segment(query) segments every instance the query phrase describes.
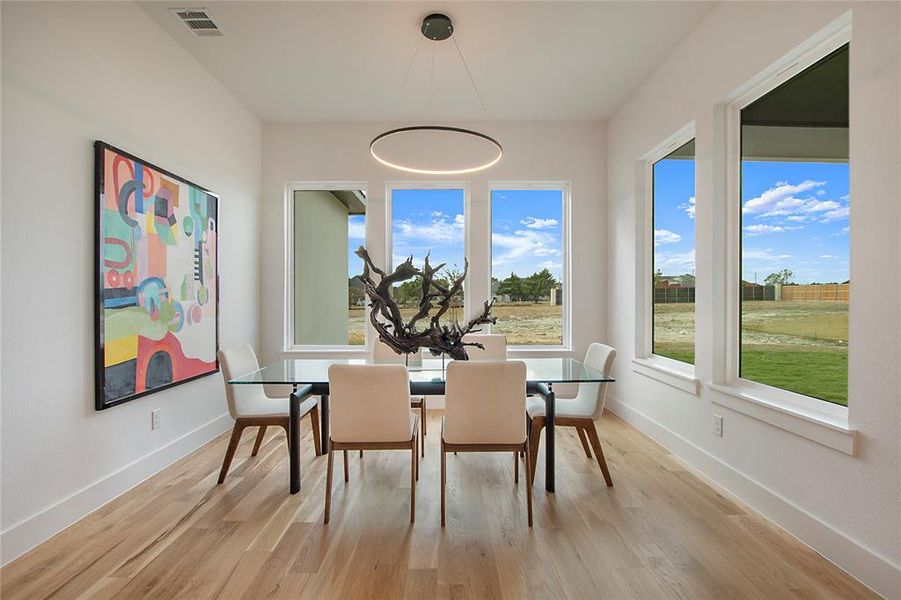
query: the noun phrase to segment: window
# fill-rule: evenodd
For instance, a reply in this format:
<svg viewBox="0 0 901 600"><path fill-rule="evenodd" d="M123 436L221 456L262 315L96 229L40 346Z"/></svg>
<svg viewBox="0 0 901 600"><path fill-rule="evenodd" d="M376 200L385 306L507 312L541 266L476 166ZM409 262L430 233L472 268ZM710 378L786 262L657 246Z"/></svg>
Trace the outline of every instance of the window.
<svg viewBox="0 0 901 600"><path fill-rule="evenodd" d="M289 346L361 346L365 344L364 292L361 279L363 263L354 253L358 247L365 244L365 192L360 190L294 190L291 209L293 274L291 301L293 330Z"/></svg>
<svg viewBox="0 0 901 600"><path fill-rule="evenodd" d="M520 186L527 189L492 189L491 197L491 293L495 300L493 313L497 320L491 332L506 334L509 345L530 346L565 346L565 317L568 295L565 291L565 245L566 191L559 186L536 186Z"/></svg>
<svg viewBox="0 0 901 600"><path fill-rule="evenodd" d="M741 211L739 369L740 378L846 406L848 395L849 208L848 67L849 48L846 44L740 109L741 142L740 187Z"/></svg>
<svg viewBox="0 0 901 600"><path fill-rule="evenodd" d="M461 188L428 187L412 188L392 187L390 193L391 237L390 243L391 267L396 266L411 256L415 265L421 269L427 254L432 268L444 263L445 267L441 271L446 278L459 276L465 268L465 190ZM405 320L416 313L421 295L419 278L394 286L394 296ZM451 308L441 319L447 322L464 321L464 297L461 293Z"/></svg>
<svg viewBox="0 0 901 600"><path fill-rule="evenodd" d="M695 357L695 223L695 144L693 139L676 148L652 165L653 262L652 267L652 354L692 364Z"/></svg>

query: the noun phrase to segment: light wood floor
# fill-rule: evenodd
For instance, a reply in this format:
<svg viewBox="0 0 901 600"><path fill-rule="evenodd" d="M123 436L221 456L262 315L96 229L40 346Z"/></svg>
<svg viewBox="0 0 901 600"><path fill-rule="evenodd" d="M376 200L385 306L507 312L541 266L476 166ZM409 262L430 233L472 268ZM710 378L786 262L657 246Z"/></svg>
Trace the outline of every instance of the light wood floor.
<svg viewBox="0 0 901 600"><path fill-rule="evenodd" d="M536 598L685 598L870 598L874 594L809 549L700 481L657 445L617 418L606 414L599 428L616 487L606 488L596 464L586 458L572 429L560 432L557 493L550 496L543 491L542 458L535 487L535 527L527 528L523 482L514 488L512 455L448 455L448 525L443 532L439 525L439 412L430 415L427 455L422 464L415 526L409 523L409 456L403 452L374 452L350 458L350 484L344 484L337 459L331 524L322 525L326 459L313 457L307 420L304 424L302 491L289 496L285 433L272 431L255 459L248 458L254 435L248 431L224 485L214 485L228 438L225 434L2 569L0 593L4 600L46 598Z"/></svg>

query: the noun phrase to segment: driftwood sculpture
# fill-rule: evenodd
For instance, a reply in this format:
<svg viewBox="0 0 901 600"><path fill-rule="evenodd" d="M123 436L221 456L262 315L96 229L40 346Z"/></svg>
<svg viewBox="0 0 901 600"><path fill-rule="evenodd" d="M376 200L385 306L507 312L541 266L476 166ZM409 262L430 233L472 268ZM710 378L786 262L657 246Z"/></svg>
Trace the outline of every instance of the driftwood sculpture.
<svg viewBox="0 0 901 600"><path fill-rule="evenodd" d="M370 301L370 321L382 341L399 354L407 354L416 352L425 347L435 356L446 354L455 360L468 360L467 346L483 348L482 344L463 342L463 335L480 331L479 325L497 322L490 312L494 301L486 301L482 313L461 326L456 319L450 324L442 324L441 319L451 307L455 296L460 293L468 270L468 261L465 262L463 273L459 278L450 278L447 282L435 276L446 264L431 267L427 254L422 271L413 265L412 256L396 267L393 273L389 274L375 265L365 248L361 246L355 253L364 261L363 280L367 297ZM421 276L421 297L418 310L408 322L404 323L400 309L391 296L391 286ZM419 322L427 323L421 330L417 326ZM378 275L378 282L373 278L373 274Z"/></svg>

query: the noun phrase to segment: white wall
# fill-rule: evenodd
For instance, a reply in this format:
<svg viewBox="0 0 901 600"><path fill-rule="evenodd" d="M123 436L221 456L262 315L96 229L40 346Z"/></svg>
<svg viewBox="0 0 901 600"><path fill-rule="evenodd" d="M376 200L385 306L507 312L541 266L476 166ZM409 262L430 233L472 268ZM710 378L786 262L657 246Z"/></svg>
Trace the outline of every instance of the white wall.
<svg viewBox="0 0 901 600"><path fill-rule="evenodd" d="M241 104L133 3L2 3L2 154L3 158L2 351L2 563L6 562L229 427L222 378L217 374L98 413L93 408L93 272L94 217L92 141L100 138L221 194L221 344L257 343L261 125ZM151 432L150 410L162 408L163 428Z"/></svg>
<svg viewBox="0 0 901 600"><path fill-rule="evenodd" d="M607 332L621 353L611 408L713 479L881 593L892 598L901 597L901 466L901 400L899 374L901 363L901 249L899 245L901 137L899 46L901 38L901 3L722 3L715 8L609 121L607 134L609 219L608 226L609 274ZM703 385L713 379L716 304L723 296L712 283L723 260L714 235L714 210L722 214L722 197L714 197L715 157L713 151L714 109L748 81L848 10L853 7L851 54L851 266L853 285L850 312L850 426L860 432L859 452L853 457L711 403L715 392L704 387L697 397L632 371L629 359L634 356L636 160L683 126L695 120L697 135L697 375ZM711 412L725 416L723 439L711 435Z"/></svg>
<svg viewBox="0 0 901 600"><path fill-rule="evenodd" d="M489 171L455 178L437 178L470 183L471 211L465 216L471 222L469 295L477 306L489 297L488 278L490 247L489 182L509 180L550 180L571 182L572 210L572 239L581 241L572 248L573 306L574 322L578 324L573 333L573 353L580 357L592 342L603 338L605 266L604 221L605 217L604 126L598 123L497 123L497 136L504 146L504 159ZM280 356L283 349L284 307L284 218L285 184L292 181L367 181L367 206L366 223L367 245L373 257L385 257L386 219L386 181L424 181L427 177L412 177L379 164L368 153L369 140L391 126L377 123L306 124L272 123L263 126L263 214L264 231L261 260L262 284L266 292L261 299L262 355L271 360Z"/></svg>

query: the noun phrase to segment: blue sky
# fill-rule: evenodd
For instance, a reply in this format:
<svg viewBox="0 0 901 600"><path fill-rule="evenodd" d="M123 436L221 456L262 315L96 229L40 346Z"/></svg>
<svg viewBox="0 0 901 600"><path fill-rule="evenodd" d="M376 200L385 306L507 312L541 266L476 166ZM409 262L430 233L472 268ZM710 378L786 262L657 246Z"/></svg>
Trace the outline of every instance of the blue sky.
<svg viewBox="0 0 901 600"><path fill-rule="evenodd" d="M826 282L841 282L849 279L848 257L849 167L846 163L774 162L743 161L742 166L742 279L763 282L768 274L787 268L793 271L795 283ZM654 170L655 268L660 268L665 275L694 274L694 161L665 159L656 163Z"/></svg>
<svg viewBox="0 0 901 600"><path fill-rule="evenodd" d="M465 241L464 194L463 189L395 189L392 193L392 246L393 262L395 266L412 255L416 265L421 267L426 254L430 252L430 264L436 266L442 262L447 263L447 267L462 271L464 264Z"/></svg>
<svg viewBox="0 0 901 600"><path fill-rule="evenodd" d="M849 279L848 217L849 213L849 167L847 163L776 162L756 162L744 161L742 166L742 277L747 281L761 281L771 273L786 267L794 272L794 283L829 282L842 282Z"/></svg>
<svg viewBox="0 0 901 600"><path fill-rule="evenodd" d="M365 246L365 215L350 215L348 219L348 271L349 277L362 274L363 268L363 261L354 253L361 245Z"/></svg>
<svg viewBox="0 0 901 600"><path fill-rule="evenodd" d="M492 228L492 276L502 280L514 272L521 277L526 277L547 267L561 281L563 256L562 248L563 197L561 190L495 190L491 192Z"/></svg>
<svg viewBox="0 0 901 600"><path fill-rule="evenodd" d="M694 234L695 186L695 161L687 159L665 159L654 164L654 270L661 270L664 275L671 276L695 273L695 238Z"/></svg>

